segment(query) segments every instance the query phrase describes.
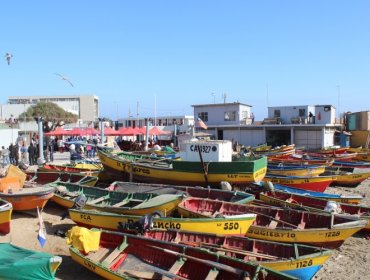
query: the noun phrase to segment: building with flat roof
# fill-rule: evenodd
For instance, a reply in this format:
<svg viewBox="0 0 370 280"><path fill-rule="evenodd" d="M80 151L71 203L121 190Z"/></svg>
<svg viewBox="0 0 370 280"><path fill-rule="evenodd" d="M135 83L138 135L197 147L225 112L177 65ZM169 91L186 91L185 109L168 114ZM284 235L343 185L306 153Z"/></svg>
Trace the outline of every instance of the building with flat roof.
<svg viewBox="0 0 370 280"><path fill-rule="evenodd" d="M12 96L8 98L7 104L1 105L0 115L1 119L5 120L13 117L13 118L17 119L20 114L26 111L30 107L40 102L52 102L56 104L62 108L66 111L70 112L77 115L79 119L83 122L88 122L97 121L99 114L99 98L94 95L82 95L64 96Z"/></svg>

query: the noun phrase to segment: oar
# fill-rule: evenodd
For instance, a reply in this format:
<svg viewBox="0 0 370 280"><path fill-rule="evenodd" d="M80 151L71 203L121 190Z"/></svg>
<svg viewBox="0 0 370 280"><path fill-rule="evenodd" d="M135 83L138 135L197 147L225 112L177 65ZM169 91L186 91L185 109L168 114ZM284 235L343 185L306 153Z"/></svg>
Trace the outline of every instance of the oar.
<svg viewBox="0 0 370 280"><path fill-rule="evenodd" d="M143 272L130 270L120 270L118 271L129 276L142 279L157 279L155 278L152 277L154 276L147 272ZM178 275L157 267L151 266L151 270L152 270L156 273L161 274L161 275L171 279L188 280L190 279L186 278L185 278Z"/></svg>
<svg viewBox="0 0 370 280"><path fill-rule="evenodd" d="M243 255L255 257L260 257L266 259L273 260L280 259L277 257L265 254L250 252L236 248L216 245L200 242L180 242L180 244L189 245L204 248L210 249L214 249L218 251L227 252L237 253Z"/></svg>
<svg viewBox="0 0 370 280"><path fill-rule="evenodd" d="M146 246L157 249L157 250L171 254L176 256L181 257L198 262L199 263L205 264L209 266L210 268L214 268L232 273L239 275L242 275L244 271L233 267L208 260L205 260L191 256L167 249L166 249L159 247L150 245L146 245Z"/></svg>

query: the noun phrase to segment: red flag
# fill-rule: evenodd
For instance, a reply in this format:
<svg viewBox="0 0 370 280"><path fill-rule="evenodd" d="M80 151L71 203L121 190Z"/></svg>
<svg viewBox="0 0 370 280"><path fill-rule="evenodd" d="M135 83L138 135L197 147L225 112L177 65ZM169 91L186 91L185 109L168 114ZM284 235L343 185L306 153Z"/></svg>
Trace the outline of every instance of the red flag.
<svg viewBox="0 0 370 280"><path fill-rule="evenodd" d="M206 124L199 118L198 119L195 123L196 128L197 127L200 127L204 129L207 129L208 128Z"/></svg>

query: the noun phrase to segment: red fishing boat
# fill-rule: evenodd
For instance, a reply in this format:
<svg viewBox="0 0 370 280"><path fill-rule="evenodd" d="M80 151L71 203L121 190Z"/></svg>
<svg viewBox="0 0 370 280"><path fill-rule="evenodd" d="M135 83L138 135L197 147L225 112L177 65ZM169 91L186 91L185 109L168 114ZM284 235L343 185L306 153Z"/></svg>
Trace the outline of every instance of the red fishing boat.
<svg viewBox="0 0 370 280"><path fill-rule="evenodd" d="M246 236L254 238L278 242L295 243L300 243L332 249L337 248L348 238L360 230L367 226L368 222L353 216L339 215L333 215L324 213L301 211L293 209L286 209L278 207L266 206L245 205L234 203L205 199L191 198L187 198L178 205L178 210L179 214L185 217L209 217L230 216L250 213L257 214L257 218L248 231Z"/></svg>
<svg viewBox="0 0 370 280"><path fill-rule="evenodd" d="M277 184L291 187L304 190L320 192L324 192L329 185L336 179L332 176L318 176L314 177L292 176L284 176L270 175L266 175L263 181L267 182L269 181L275 184Z"/></svg>

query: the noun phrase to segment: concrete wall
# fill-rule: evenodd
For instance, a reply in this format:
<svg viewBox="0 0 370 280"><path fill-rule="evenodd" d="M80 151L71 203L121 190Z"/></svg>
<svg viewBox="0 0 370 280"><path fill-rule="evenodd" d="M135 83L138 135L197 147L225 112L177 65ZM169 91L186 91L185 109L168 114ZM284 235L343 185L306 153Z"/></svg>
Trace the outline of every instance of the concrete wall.
<svg viewBox="0 0 370 280"><path fill-rule="evenodd" d="M350 138L350 146L353 147L361 147L359 146L365 147L367 140L368 136L370 133L370 131L368 130L363 130L361 131L359 130L355 131L351 131L352 135Z"/></svg>
<svg viewBox="0 0 370 280"><path fill-rule="evenodd" d="M79 107L80 113L79 117L85 121L96 121L99 116L99 112L98 109L99 107L98 102L99 102L96 96L87 95L85 96L80 96L80 102Z"/></svg>
<svg viewBox="0 0 370 280"><path fill-rule="evenodd" d="M315 106L315 123L318 124L334 124L335 122L336 114L336 110L333 106L329 105L319 105Z"/></svg>
<svg viewBox="0 0 370 280"><path fill-rule="evenodd" d="M262 129L251 129L245 130L241 129L240 131L238 130L232 129L234 130L224 130L223 132L224 140L237 141L241 144L245 146L256 146L262 143L265 143L266 141L265 131Z"/></svg>
<svg viewBox="0 0 370 280"><path fill-rule="evenodd" d="M320 130L294 130L294 141L297 147L303 147L307 149L310 149L321 148L322 142L322 131Z"/></svg>
<svg viewBox="0 0 370 280"><path fill-rule="evenodd" d="M293 118L297 118L301 116L299 116L299 112L300 108L305 110L305 115L301 117L306 119L311 111L314 115L314 106L309 106L305 105L303 106L284 106L268 107L268 118L274 118L275 116L275 110L280 110L280 117L282 121L282 123L286 124L290 124L292 119Z"/></svg>

